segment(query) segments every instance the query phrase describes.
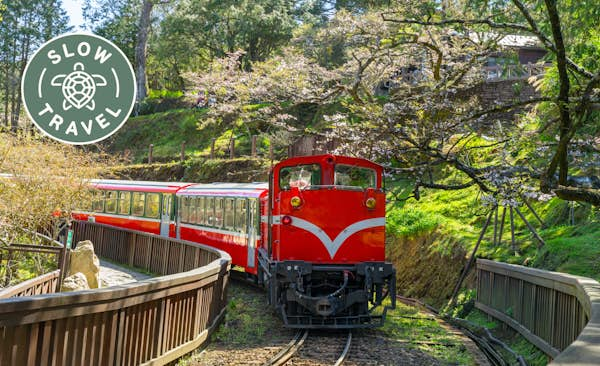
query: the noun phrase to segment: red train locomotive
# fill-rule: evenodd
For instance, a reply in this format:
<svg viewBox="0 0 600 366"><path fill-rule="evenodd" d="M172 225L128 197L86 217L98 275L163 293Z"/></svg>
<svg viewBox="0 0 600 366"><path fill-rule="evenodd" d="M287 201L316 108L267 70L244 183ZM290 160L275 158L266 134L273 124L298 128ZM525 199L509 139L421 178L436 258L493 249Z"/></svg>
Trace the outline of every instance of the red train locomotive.
<svg viewBox="0 0 600 366"><path fill-rule="evenodd" d="M382 167L364 159L328 155L288 158L274 166L269 177L269 183L234 184L230 183L199 184L98 180L93 183L97 190L89 211L77 213L74 218L129 228L206 244L226 251L231 255L233 264L240 267L258 283L266 287L270 302L281 314L286 326L297 328L343 328L372 327L382 325L387 309L395 306L395 271L391 264L385 262L385 195L382 188ZM390 306L381 305L387 296L391 299Z"/></svg>

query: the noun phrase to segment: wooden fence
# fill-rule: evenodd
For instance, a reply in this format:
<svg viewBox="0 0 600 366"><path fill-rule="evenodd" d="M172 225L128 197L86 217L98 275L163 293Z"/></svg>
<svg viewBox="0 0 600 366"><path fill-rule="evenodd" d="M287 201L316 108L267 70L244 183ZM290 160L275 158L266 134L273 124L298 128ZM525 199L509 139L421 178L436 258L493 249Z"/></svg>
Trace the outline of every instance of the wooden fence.
<svg viewBox="0 0 600 366"><path fill-rule="evenodd" d="M537 75L544 74L545 70L552 64L513 64L505 65L483 66L487 81L504 80L511 80L522 79Z"/></svg>
<svg viewBox="0 0 600 366"><path fill-rule="evenodd" d="M56 269L55 271L42 275L7 288L0 291L0 299L4 299L14 297L21 297L48 294L56 292L58 288L61 271Z"/></svg>
<svg viewBox="0 0 600 366"><path fill-rule="evenodd" d="M477 296L476 307L512 327L554 360L553 364L559 365L598 364L600 356L600 285L597 281L587 278L560 273L541 270L515 265L480 259L477 262Z"/></svg>
<svg viewBox="0 0 600 366"><path fill-rule="evenodd" d="M75 222L74 227L74 242L91 239L99 255L123 263L128 263L165 276L103 289L13 298L0 300L0 365L109 365L166 364L193 350L207 340L224 315L230 260L229 255L219 250L189 242L87 222Z"/></svg>
<svg viewBox="0 0 600 366"><path fill-rule="evenodd" d="M62 283L60 274L65 265L66 255L66 250L61 243L43 234L29 232L39 244L13 244L0 248L0 267L2 266L2 262L5 261L4 284L6 287L10 284L13 271L12 266L18 266L19 261L23 259L18 257L19 254L31 254L35 253L49 255L55 255L57 271L45 274L32 279L4 289L0 290L0 299L12 297L25 296L53 293L59 290Z"/></svg>

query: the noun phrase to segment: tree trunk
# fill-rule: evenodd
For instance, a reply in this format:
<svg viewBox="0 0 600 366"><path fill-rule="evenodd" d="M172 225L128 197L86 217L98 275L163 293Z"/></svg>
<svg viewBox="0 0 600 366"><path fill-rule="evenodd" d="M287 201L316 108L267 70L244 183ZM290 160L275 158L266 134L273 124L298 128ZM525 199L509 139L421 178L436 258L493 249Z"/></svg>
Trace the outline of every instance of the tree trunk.
<svg viewBox="0 0 600 366"><path fill-rule="evenodd" d="M4 91L4 123L7 128L9 125L9 101L10 99L9 95L10 91L10 65L7 61L6 64L5 70ZM8 54L7 52L6 57L8 60Z"/></svg>
<svg viewBox="0 0 600 366"><path fill-rule="evenodd" d="M558 105L560 117L560 144L546 172L546 177L551 178L558 167L559 175L558 183L566 186L568 173L568 146L570 138L569 134L572 122L569 107L569 97L570 83L567 71L567 67L566 52L563 39L560 20L555 0L545 0L547 11L556 48L557 66L559 77L559 86Z"/></svg>
<svg viewBox="0 0 600 366"><path fill-rule="evenodd" d="M14 81L15 75L15 70L17 50L17 42L16 37L13 41L12 57L11 64L11 77L10 94L11 112L10 119L10 123L12 130L17 129L14 125L15 114L15 106L17 97L17 88L15 80Z"/></svg>
<svg viewBox="0 0 600 366"><path fill-rule="evenodd" d="M141 102L147 95L146 60L147 52L147 44L150 27L150 16L154 3L150 0L144 0L142 10L136 42L135 54L137 93L137 101Z"/></svg>
<svg viewBox="0 0 600 366"><path fill-rule="evenodd" d="M21 51L21 63L20 67L18 80L17 84L19 89L20 89L21 82L28 59L29 52L31 39L32 35L28 34L25 37ZM15 119L12 128L14 130L18 129L18 125L21 107L22 99L23 98L19 97L14 111ZM31 22L31 13L29 13L27 27L29 27ZM18 94L20 97L20 91Z"/></svg>

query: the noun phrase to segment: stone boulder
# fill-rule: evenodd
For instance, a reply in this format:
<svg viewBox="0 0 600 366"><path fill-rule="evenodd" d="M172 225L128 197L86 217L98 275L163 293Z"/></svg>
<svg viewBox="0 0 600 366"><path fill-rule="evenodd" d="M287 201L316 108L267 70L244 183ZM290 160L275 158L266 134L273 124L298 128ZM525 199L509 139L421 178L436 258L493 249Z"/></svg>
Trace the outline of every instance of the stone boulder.
<svg viewBox="0 0 600 366"><path fill-rule="evenodd" d="M77 291L90 289L86 276L82 272L78 272L65 278L62 285L61 292Z"/></svg>
<svg viewBox="0 0 600 366"><path fill-rule="evenodd" d="M100 282L100 263L98 258L95 254L93 245L91 241L87 240L78 243L75 250L71 252L70 258L69 275L81 273L86 277L89 288L94 289L99 288Z"/></svg>

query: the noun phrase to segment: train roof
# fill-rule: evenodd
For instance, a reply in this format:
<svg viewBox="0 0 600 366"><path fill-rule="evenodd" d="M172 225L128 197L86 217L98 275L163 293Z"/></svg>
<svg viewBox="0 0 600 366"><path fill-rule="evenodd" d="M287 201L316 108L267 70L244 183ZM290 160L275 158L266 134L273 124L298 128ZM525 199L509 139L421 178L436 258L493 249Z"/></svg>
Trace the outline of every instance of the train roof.
<svg viewBox="0 0 600 366"><path fill-rule="evenodd" d="M177 195L203 195L226 196L251 197L259 197L268 190L268 183L220 183L198 184L194 184L181 189L177 193Z"/></svg>
<svg viewBox="0 0 600 366"><path fill-rule="evenodd" d="M100 189L111 190L141 191L148 192L176 193L179 190L184 187L192 185L194 183L176 182L167 182L145 181L114 180L101 180L95 179L91 180L91 184L95 187Z"/></svg>
<svg viewBox="0 0 600 366"><path fill-rule="evenodd" d="M279 162L275 167L299 165L302 164L310 164L318 162L323 163L331 162L336 164L357 165L371 168L381 172L382 166L367 159L338 155L326 154L321 155L313 155L293 157Z"/></svg>

